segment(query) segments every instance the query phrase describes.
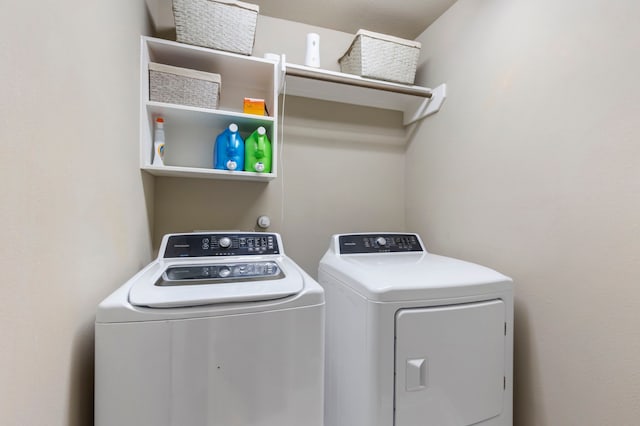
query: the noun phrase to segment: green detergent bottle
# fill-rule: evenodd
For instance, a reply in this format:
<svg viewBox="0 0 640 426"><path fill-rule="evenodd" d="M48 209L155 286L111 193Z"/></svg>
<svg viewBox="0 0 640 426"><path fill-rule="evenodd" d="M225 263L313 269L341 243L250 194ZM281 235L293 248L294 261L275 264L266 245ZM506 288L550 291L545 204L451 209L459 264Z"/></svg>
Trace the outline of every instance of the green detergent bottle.
<svg viewBox="0 0 640 426"><path fill-rule="evenodd" d="M272 164L272 150L271 143L266 135L266 129L261 126L248 137L245 139L245 162L244 167L245 171L263 173L270 173Z"/></svg>

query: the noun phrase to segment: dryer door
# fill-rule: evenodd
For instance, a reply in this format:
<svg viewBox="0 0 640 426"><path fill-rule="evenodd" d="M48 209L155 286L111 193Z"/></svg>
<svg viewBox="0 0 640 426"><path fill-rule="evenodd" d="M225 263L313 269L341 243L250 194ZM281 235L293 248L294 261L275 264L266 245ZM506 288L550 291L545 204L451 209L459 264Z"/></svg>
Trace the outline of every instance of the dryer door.
<svg viewBox="0 0 640 426"><path fill-rule="evenodd" d="M505 364L505 305L501 300L427 308L401 309L396 313L395 386L395 426L465 426L479 423L499 415L503 408Z"/></svg>

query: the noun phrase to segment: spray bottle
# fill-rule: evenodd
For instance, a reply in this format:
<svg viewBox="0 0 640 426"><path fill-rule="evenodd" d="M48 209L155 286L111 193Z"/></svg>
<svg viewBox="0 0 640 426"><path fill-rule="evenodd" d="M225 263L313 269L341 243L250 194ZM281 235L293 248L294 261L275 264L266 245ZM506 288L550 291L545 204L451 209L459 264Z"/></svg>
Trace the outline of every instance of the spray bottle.
<svg viewBox="0 0 640 426"><path fill-rule="evenodd" d="M266 135L266 129L261 126L246 139L245 150L245 170L250 172L269 173L271 172L272 159L272 152L271 143Z"/></svg>
<svg viewBox="0 0 640 426"><path fill-rule="evenodd" d="M245 149L245 144L239 133L237 124L233 123L221 133L217 136L214 149L214 169L242 171L244 167Z"/></svg>
<svg viewBox="0 0 640 426"><path fill-rule="evenodd" d="M165 139L164 126L163 128L164 120L162 117L158 117L155 119L154 138L154 146L152 166L164 166L163 157L164 157Z"/></svg>

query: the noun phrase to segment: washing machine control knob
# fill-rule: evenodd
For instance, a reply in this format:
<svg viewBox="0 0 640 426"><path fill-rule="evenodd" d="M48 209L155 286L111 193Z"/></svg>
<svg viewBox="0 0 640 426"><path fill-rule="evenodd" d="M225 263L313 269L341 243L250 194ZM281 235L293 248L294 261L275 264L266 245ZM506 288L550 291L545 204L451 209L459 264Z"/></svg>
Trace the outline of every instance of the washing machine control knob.
<svg viewBox="0 0 640 426"><path fill-rule="evenodd" d="M230 238L228 237L223 237L221 238L220 238L218 243L221 248L228 248L230 247L232 242Z"/></svg>
<svg viewBox="0 0 640 426"><path fill-rule="evenodd" d="M227 277L231 274L231 270L230 268L226 266L223 266L219 268L218 272L218 276L222 278L226 278Z"/></svg>
<svg viewBox="0 0 640 426"><path fill-rule="evenodd" d="M386 246L387 242L387 240L383 237L377 237L375 241L377 245L382 247Z"/></svg>

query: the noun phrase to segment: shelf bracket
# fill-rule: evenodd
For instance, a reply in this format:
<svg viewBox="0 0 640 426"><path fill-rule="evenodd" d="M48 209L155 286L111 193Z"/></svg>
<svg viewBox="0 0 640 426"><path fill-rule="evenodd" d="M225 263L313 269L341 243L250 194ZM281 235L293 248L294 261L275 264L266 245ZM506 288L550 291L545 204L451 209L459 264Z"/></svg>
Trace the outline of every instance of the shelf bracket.
<svg viewBox="0 0 640 426"><path fill-rule="evenodd" d="M416 110L412 117L407 120L405 115L404 125L407 126L423 119L439 111L446 98L447 92L445 83L444 83L432 89L432 97L423 100L421 104Z"/></svg>

